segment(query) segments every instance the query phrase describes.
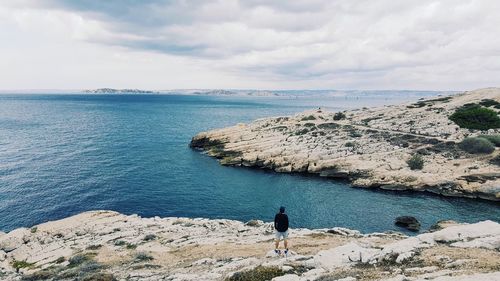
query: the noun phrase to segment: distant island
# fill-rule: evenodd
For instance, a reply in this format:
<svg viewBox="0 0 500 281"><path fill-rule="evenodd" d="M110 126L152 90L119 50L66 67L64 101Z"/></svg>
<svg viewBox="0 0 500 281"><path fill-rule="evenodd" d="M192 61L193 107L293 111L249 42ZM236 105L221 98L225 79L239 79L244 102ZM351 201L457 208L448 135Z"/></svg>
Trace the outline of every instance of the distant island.
<svg viewBox="0 0 500 281"><path fill-rule="evenodd" d="M122 89L108 88L100 88L96 89L88 89L79 92L91 94L151 94L174 95L199 96L243 97L265 97L294 98L328 97L332 98L337 97L355 98L360 97L369 96L373 97L388 96L395 94L399 96L435 96L439 94L446 95L456 93L451 91L414 91L408 90L404 91L382 90L302 90L281 90L231 89L183 89L161 90Z"/></svg>
<svg viewBox="0 0 500 281"><path fill-rule="evenodd" d="M82 91L85 93L100 94L157 94L160 92L156 91L145 90L133 89L124 89L104 88L101 88L97 89L86 90Z"/></svg>

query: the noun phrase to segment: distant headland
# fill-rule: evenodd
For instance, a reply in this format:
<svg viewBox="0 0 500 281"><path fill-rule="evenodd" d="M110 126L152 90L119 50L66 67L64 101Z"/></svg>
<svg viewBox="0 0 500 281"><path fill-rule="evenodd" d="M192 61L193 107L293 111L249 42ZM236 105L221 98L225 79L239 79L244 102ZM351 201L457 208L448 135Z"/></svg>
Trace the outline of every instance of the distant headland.
<svg viewBox="0 0 500 281"><path fill-rule="evenodd" d="M286 173L309 173L329 178L344 179L358 187L397 190L426 191L448 196L469 197L500 201L500 117L500 88L490 88L453 95L421 100L415 103L337 112L329 112L323 109L312 110L292 116L259 119L251 123L200 133L191 140L191 147L206 151L209 155L218 158L222 165L258 167Z"/></svg>

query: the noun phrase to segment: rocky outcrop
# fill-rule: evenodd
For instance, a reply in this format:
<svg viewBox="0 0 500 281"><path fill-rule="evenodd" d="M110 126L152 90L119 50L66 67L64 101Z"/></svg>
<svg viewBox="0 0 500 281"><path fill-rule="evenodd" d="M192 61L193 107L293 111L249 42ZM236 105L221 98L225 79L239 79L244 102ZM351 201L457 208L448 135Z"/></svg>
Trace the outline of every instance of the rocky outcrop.
<svg viewBox="0 0 500 281"><path fill-rule="evenodd" d="M409 216L400 216L395 219L395 225L406 228L407 229L411 231L419 231L421 226L417 219L415 217Z"/></svg>
<svg viewBox="0 0 500 281"><path fill-rule="evenodd" d="M480 90L408 104L387 106L380 108L367 108L335 113L319 109L305 112L292 116L259 119L251 123L200 133L193 137L190 147L205 151L208 155L218 158L221 164L226 165L258 167L273 170L277 172L300 173L309 173L328 178L337 178L349 180L356 187L403 190L426 191L444 195L486 199L500 201L500 178L499 167L495 159L499 158L499 148L491 154L470 154L460 149L459 144L464 138L481 134L500 134L499 128L482 131L461 128L447 118L458 109L467 104L483 104L487 101L500 102L500 89L493 88ZM412 169L407 162L417 154L423 161L423 169ZM488 107L498 112L500 107Z"/></svg>
<svg viewBox="0 0 500 281"><path fill-rule="evenodd" d="M17 229L0 237L0 280L234 280L230 278L254 271L273 273L276 281L285 280L480 280L494 280L500 276L498 265L500 261L500 226L497 222L486 221L474 224L453 224L438 231L411 237L398 233L384 233L362 234L357 231L341 228L311 230L307 229L290 229L291 252L287 257L274 255L272 224L259 221L248 223L221 219L217 220L177 218L142 218L136 215L129 216L109 211L92 211L61 220L42 224L34 227Z"/></svg>

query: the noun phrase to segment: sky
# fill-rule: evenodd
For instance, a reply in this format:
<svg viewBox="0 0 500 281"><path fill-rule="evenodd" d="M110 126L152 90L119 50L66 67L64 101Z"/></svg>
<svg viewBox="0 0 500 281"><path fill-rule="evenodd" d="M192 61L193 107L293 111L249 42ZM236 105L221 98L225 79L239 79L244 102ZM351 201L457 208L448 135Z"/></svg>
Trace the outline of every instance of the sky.
<svg viewBox="0 0 500 281"><path fill-rule="evenodd" d="M154 90L179 89L271 89L444 90L469 90L500 85L500 0L451 0L447 1L413 0L293 0L275 1L253 0L141 0L0 0L0 90L31 89L88 89L105 87L118 88L136 88Z"/></svg>

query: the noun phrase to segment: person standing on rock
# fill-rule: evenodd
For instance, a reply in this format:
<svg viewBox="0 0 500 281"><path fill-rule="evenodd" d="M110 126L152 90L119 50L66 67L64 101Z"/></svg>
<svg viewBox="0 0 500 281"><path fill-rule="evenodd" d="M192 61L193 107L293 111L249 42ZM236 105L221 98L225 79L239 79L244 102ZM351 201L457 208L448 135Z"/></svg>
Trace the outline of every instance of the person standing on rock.
<svg viewBox="0 0 500 281"><path fill-rule="evenodd" d="M287 245L288 232L289 222L287 214L285 214L285 207L281 206L283 207L280 207L279 211L280 212L275 215L274 223L275 233L275 253L278 254L280 253L279 247L279 243L282 238L284 242L285 254L285 256L288 252L288 243Z"/></svg>

